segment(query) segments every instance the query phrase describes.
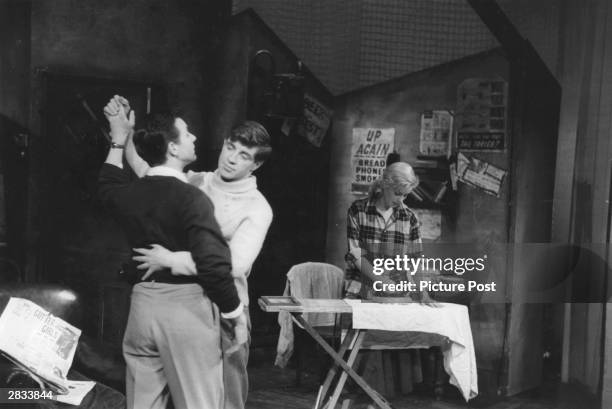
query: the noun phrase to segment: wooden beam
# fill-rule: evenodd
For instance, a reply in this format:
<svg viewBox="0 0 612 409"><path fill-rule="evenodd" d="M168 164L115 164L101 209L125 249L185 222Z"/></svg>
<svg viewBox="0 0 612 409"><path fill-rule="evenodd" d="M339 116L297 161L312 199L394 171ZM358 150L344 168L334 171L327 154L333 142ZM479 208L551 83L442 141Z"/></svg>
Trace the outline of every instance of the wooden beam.
<svg viewBox="0 0 612 409"><path fill-rule="evenodd" d="M521 35L517 28L513 24L500 7L495 0L466 0L501 45L504 50L511 54L521 53L524 49L526 41Z"/></svg>

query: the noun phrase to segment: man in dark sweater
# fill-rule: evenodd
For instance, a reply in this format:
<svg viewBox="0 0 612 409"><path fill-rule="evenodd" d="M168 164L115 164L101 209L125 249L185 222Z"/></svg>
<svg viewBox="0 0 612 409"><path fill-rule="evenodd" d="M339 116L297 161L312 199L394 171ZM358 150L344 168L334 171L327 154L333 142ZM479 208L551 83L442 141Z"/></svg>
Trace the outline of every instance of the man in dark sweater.
<svg viewBox="0 0 612 409"><path fill-rule="evenodd" d="M200 190L186 183L183 168L195 159L194 138L182 119L171 115L153 115L146 119L144 128L133 136L139 155L152 166L145 178L132 180L122 168L123 145L134 124L134 112L127 119L124 107L114 99L104 108L111 127L112 145L99 177L99 194L102 201L122 225L132 248L158 243L174 251L189 251L193 256L197 269L196 276L175 276L168 270L160 270L141 282L142 273L131 265L126 268L126 274L136 283L133 287L129 317L123 343L123 351L127 365L126 388L128 408L165 408L170 394L176 409L220 408L223 404L223 387L219 316L216 305L225 319L234 327L236 344L246 341L246 318L231 275L230 252L215 220L211 202Z"/></svg>

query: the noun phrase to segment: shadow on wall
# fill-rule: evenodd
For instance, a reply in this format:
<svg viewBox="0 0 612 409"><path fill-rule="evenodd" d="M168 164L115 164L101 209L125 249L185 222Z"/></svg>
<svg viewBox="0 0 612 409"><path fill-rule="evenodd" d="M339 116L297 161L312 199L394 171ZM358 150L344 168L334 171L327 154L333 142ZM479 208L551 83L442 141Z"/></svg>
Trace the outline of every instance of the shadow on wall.
<svg viewBox="0 0 612 409"><path fill-rule="evenodd" d="M607 277L610 272L610 267L603 256L606 250L606 244L587 244L577 245L553 243L532 245L531 254L533 262L530 269L534 274L527 286L529 302L560 302L583 303L602 303L606 302ZM568 295L564 290L567 285L571 285L571 291Z"/></svg>
<svg viewBox="0 0 612 409"><path fill-rule="evenodd" d="M8 260L6 264L14 264L10 268L20 270L18 279L23 279L20 275L25 262L25 247L27 240L25 236L27 216L28 169L29 159L28 151L30 140L30 132L21 125L4 115L0 115L0 173L0 242L8 244L6 248L2 248L1 256L6 256ZM2 264L0 274L1 276L5 270Z"/></svg>

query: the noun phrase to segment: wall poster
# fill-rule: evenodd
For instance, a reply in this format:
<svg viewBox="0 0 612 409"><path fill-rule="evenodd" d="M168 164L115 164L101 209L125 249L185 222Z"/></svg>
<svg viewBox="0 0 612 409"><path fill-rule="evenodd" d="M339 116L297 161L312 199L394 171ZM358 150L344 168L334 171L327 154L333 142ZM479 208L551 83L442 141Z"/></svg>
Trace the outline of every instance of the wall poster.
<svg viewBox="0 0 612 409"><path fill-rule="evenodd" d="M486 193L494 196L499 197L501 189L502 183L507 173L508 172L482 160L477 159L473 157L467 157L459 152L458 157L457 166L458 180L470 186L480 189Z"/></svg>
<svg viewBox="0 0 612 409"><path fill-rule="evenodd" d="M467 151L502 151L506 148L507 104L507 82L500 78L492 79L481 78L465 79L458 87L456 120L457 132L457 149Z"/></svg>
<svg viewBox="0 0 612 409"><path fill-rule="evenodd" d="M438 111L426 111L421 114L421 124L419 150L420 155L432 157L449 157L450 155L453 118L451 112L443 110Z"/></svg>
<svg viewBox="0 0 612 409"><path fill-rule="evenodd" d="M333 111L309 94L304 94L304 112L302 117L298 122L298 133L304 137L316 147L320 147L330 124Z"/></svg>
<svg viewBox="0 0 612 409"><path fill-rule="evenodd" d="M394 146L395 128L353 128L353 134L351 156L352 177L351 188L351 192L360 194L367 193L369 187L372 182L381 176L386 166L386 159L388 154L393 152Z"/></svg>

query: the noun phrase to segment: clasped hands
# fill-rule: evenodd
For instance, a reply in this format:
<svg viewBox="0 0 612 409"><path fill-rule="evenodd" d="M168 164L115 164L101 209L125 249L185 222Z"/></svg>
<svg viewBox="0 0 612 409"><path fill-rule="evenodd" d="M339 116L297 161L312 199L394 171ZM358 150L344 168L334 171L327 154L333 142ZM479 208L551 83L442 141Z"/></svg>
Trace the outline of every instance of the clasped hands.
<svg viewBox="0 0 612 409"><path fill-rule="evenodd" d="M108 121L110 126L111 136L114 143L124 144L130 134L133 130L135 125L135 112L130 108L129 101L125 98L116 94L109 101L104 108L104 114Z"/></svg>

